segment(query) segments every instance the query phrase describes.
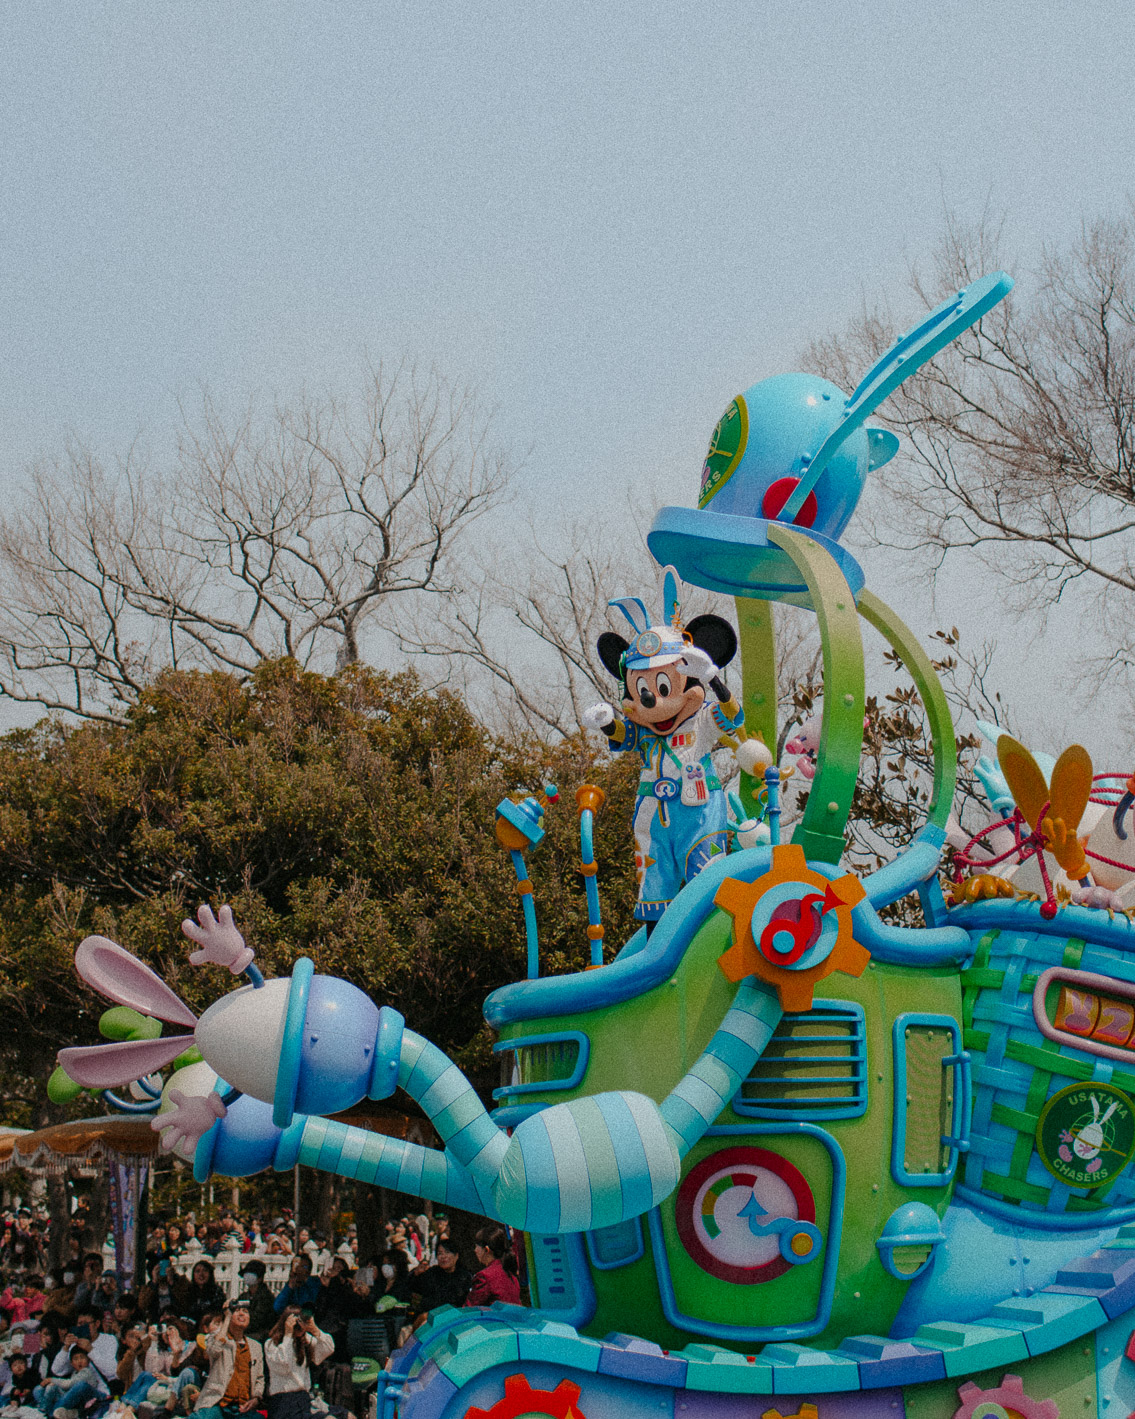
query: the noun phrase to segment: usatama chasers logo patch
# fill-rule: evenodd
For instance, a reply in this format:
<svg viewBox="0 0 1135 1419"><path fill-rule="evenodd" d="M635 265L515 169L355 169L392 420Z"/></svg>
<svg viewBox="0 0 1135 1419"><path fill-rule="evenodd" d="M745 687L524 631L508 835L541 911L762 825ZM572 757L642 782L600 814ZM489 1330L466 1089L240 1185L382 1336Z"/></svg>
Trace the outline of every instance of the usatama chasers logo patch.
<svg viewBox="0 0 1135 1419"><path fill-rule="evenodd" d="M1046 1168L1062 1182L1071 1187L1096 1188L1114 1179L1126 1166L1135 1151L1135 1109L1130 1098L1114 1086L1102 1083L1073 1085L1055 1094L1044 1107L1037 1128L1037 1147Z"/></svg>

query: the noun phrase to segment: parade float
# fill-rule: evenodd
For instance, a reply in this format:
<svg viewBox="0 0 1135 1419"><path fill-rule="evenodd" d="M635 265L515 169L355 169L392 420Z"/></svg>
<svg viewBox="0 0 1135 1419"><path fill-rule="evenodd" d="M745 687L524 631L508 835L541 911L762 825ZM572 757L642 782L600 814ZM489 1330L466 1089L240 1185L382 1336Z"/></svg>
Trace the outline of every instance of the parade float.
<svg viewBox="0 0 1135 1419"><path fill-rule="evenodd" d="M79 974L116 1004L186 1031L63 1050L60 1065L86 1087L117 1088L195 1055L163 1081L157 1128L201 1178L307 1165L483 1215L523 1233L532 1306L434 1311L382 1377L379 1411L413 1419L849 1418L1122 1419L1135 1407L1135 1363L1129 1358L1135 1294L1135 929L1124 910L1135 854L1127 825L1135 781L1095 771L1082 748L1047 762L991 727L994 753L981 761L991 821L958 851L947 899L940 876L956 782L955 729L931 661L840 541L870 471L894 455L898 439L864 421L899 383L1004 297L1012 283L995 273L935 309L872 369L852 395L803 373L769 378L733 400L713 434L696 508L663 507L649 535L663 595L614 601L633 635L599 644L619 701L587 712L587 726L643 759L634 834L640 876L639 929L605 962L590 829L602 797L584 787L578 797L593 966L577 974L541 976L534 893L526 862L555 791L502 802L496 832L514 861L528 932L528 977L493 992L484 1007L504 1069L491 1112L456 1065L391 1009L300 959L289 977L265 981L230 918L187 924L201 960L248 977L198 1018L146 967L106 938L87 938L76 953ZM842 863L865 726L864 620L880 634L914 679L934 744L928 820L886 867L858 876ZM823 652L824 707L809 748L810 794L788 842L780 834L773 602L804 608L815 617ZM421 1106L445 1146L436 1150L365 1132L328 1115L399 1090ZM681 621L683 583L733 599L738 630ZM730 744L741 776L732 796L710 751ZM917 895L924 926L900 926L885 909ZM724 665L739 653L741 688L728 691Z"/></svg>

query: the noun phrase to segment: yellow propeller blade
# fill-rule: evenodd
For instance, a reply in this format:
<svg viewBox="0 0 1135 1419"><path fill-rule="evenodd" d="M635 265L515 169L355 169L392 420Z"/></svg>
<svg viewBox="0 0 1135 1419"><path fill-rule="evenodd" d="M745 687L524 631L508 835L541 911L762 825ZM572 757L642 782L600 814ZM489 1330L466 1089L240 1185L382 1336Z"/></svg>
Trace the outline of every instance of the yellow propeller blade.
<svg viewBox="0 0 1135 1419"><path fill-rule="evenodd" d="M1053 770L1051 786L1051 813L1064 819L1072 832L1077 829L1087 807L1092 787L1093 765L1087 750L1081 745L1071 745L1061 754Z"/></svg>
<svg viewBox="0 0 1135 1419"><path fill-rule="evenodd" d="M1044 806L1049 802L1050 793L1041 771L1029 750L1012 736L1003 733L997 740L997 755L999 764L1015 801L1031 829L1036 829Z"/></svg>
<svg viewBox="0 0 1135 1419"><path fill-rule="evenodd" d="M1052 772L1050 817L1062 826L1055 829L1052 851L1060 865L1069 877L1080 879L1088 875L1089 867L1076 832L1091 794L1093 766L1088 752L1081 745L1071 745L1061 754Z"/></svg>

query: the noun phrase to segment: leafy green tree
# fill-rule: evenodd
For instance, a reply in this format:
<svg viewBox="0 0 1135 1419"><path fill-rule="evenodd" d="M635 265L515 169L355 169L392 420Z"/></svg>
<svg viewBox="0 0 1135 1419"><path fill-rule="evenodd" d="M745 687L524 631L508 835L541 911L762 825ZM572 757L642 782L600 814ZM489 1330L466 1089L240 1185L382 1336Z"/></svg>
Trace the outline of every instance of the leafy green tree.
<svg viewBox="0 0 1135 1419"><path fill-rule="evenodd" d="M228 673L166 671L149 686L122 722L44 723L0 741L0 1002L11 1027L0 1035L0 1061L19 1122L39 1105L57 1048L97 1040L97 1018L104 1006L74 975L73 949L90 931L110 936L150 964L198 1011L231 986L231 978L213 969L190 968L179 922L201 902L230 903L266 974L286 973L299 954L311 955L320 971L346 976L468 1065L487 1085L491 1056L480 1008L489 990L524 974L524 933L511 865L493 835L495 804L507 793L558 782L564 799L548 813L548 834L530 862L542 932L542 970L578 969L589 959L573 790L584 779L599 783L611 799L596 828L604 907L612 948L628 936L635 891L628 825L636 788L633 772L578 736L550 746L494 738L452 693L427 693L412 673L386 675L353 666L329 678L281 660L263 662L246 682Z"/></svg>

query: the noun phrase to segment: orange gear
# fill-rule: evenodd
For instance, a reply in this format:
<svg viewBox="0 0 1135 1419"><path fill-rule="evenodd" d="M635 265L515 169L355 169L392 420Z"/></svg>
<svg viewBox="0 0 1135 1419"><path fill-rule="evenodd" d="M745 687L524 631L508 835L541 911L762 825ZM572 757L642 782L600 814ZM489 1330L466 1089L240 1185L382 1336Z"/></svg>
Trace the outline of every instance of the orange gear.
<svg viewBox="0 0 1135 1419"><path fill-rule="evenodd" d="M777 1409L773 1408L763 1412L761 1419L818 1419L818 1408L813 1403L803 1402L798 1411L789 1415L781 1415Z"/></svg>
<svg viewBox="0 0 1135 1419"><path fill-rule="evenodd" d="M504 1396L487 1410L471 1406L466 1412L465 1419L538 1419L585 1419L577 1407L580 1391L580 1386L566 1379L559 1383L554 1391L533 1390L525 1374L514 1374L504 1380Z"/></svg>
<svg viewBox="0 0 1135 1419"><path fill-rule="evenodd" d="M851 873L833 882L808 868L803 848L794 843L774 847L770 869L754 883L725 878L714 897L715 903L733 917L733 945L717 962L728 979L735 982L753 974L776 988L783 1011L799 1013L812 1009L814 985L837 970L858 978L870 959L869 951L853 939L851 910L865 897L864 887ZM751 921L758 903L771 889L787 884L800 885L800 898L784 901L772 910L782 913L783 926L780 931L772 918L761 935L802 934L808 911L817 922L833 915L838 926L834 943L824 958L803 969L793 969L791 963L781 964L754 940ZM791 908L796 907L797 924L790 923ZM804 954L804 943L793 949L797 956Z"/></svg>

